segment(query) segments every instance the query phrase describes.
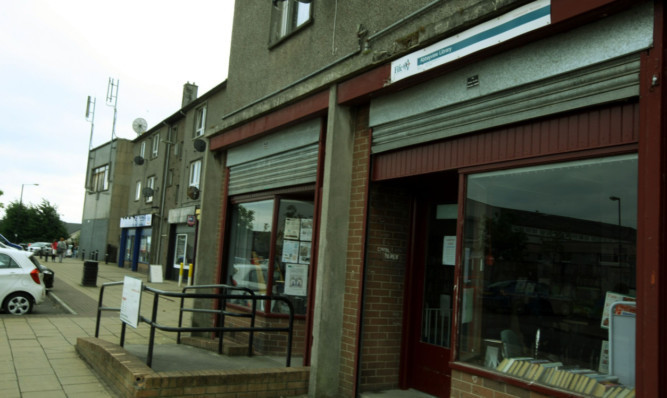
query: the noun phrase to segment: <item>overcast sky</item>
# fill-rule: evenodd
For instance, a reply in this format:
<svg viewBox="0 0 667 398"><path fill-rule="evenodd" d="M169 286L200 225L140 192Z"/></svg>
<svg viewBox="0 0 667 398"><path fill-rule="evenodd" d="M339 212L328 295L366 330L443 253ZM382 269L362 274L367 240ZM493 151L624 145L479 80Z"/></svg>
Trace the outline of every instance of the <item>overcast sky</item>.
<svg viewBox="0 0 667 398"><path fill-rule="evenodd" d="M107 88L110 77L118 81L116 136L133 140L132 120L143 117L151 128L180 109L183 85L187 82L198 84L200 96L226 79L227 74L234 0L134 0L96 1L86 0L20 0L0 3L0 177L0 203L19 202L23 185L23 204L38 205L45 199L57 208L64 222L81 223L87 155L91 136L91 123L85 119L87 96L96 98L93 147L111 140L113 107L106 105Z"/></svg>

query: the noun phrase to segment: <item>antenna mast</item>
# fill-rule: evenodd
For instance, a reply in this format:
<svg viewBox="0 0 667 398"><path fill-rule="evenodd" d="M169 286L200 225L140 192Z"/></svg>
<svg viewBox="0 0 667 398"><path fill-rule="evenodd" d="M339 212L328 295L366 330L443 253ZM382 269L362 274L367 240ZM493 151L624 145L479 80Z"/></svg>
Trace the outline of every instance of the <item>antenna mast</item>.
<svg viewBox="0 0 667 398"><path fill-rule="evenodd" d="M118 95L119 81L110 77L109 79L107 92L106 103L109 106L113 106L114 110L112 129L112 133L111 137L112 141L116 138L115 131L117 115L117 103Z"/></svg>
<svg viewBox="0 0 667 398"><path fill-rule="evenodd" d="M93 139L94 123L95 109L96 99L88 95L87 101L85 117L87 121L91 123L90 135L89 144L89 150L86 169L86 174L84 186L88 192L90 189L89 187L90 165L92 154L92 145Z"/></svg>
<svg viewBox="0 0 667 398"><path fill-rule="evenodd" d="M89 150L92 150L92 145L94 126L95 107L96 99L88 96L85 116L87 121L91 123L90 137L89 144Z"/></svg>

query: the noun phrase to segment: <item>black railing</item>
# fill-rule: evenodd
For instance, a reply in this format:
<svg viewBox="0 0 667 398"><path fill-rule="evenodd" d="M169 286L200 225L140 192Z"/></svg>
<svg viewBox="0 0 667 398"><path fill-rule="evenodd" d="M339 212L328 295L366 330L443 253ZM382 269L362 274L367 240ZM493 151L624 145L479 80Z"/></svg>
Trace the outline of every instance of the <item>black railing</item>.
<svg viewBox="0 0 667 398"><path fill-rule="evenodd" d="M256 295L251 289L224 285L208 285L188 286L181 292L169 292L156 289L144 285L142 291L152 293L154 296L151 317L147 318L140 315L139 320L150 325L150 331L146 364L151 367L156 330L177 333L177 343L180 344L181 332L217 332L219 336L218 353L222 353L223 336L225 332L249 332L249 338L248 357L253 355L253 338L255 332L284 332L288 333L286 367L290 367L293 336L294 310L291 301L284 297L276 296ZM255 327L257 301L281 301L287 304L289 310L288 327ZM160 296L180 298L180 305L178 326L159 325L157 318L159 301ZM218 316L217 326L211 327L182 327L183 312L213 313ZM103 311L120 311L120 307L107 307L103 306L104 289L108 286L123 285L123 282L110 282L102 285L100 290L95 331L95 337L99 337L100 319ZM184 303L187 298L196 299L206 299L215 300L217 309L189 308L184 307ZM231 312L226 310L227 300L251 300L250 312ZM225 318L230 316L250 318L250 327L225 327ZM120 347L124 346L126 323L121 321ZM217 291L213 293L187 293L186 290L197 290L200 289L208 289ZM243 294L229 294L230 291L239 291Z"/></svg>

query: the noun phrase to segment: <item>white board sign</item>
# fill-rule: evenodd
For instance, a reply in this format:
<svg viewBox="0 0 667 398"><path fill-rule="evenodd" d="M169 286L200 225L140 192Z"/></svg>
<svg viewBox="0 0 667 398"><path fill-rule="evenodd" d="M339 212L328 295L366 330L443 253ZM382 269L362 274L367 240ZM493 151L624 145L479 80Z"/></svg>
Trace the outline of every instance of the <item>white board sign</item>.
<svg viewBox="0 0 667 398"><path fill-rule="evenodd" d="M125 276L124 281L122 295L122 300L120 308L120 320L128 325L132 326L134 328L138 327L140 313L141 295L143 287L141 279L134 278L129 276Z"/></svg>
<svg viewBox="0 0 667 398"><path fill-rule="evenodd" d="M163 277L162 266L160 265L150 265L150 282L155 283L162 283L163 281Z"/></svg>

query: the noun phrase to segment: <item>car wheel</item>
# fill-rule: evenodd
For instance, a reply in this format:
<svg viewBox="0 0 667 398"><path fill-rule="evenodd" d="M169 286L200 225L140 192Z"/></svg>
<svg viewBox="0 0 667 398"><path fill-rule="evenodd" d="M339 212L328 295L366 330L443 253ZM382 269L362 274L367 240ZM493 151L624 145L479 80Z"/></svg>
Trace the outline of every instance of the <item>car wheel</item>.
<svg viewBox="0 0 667 398"><path fill-rule="evenodd" d="M4 310L8 313L15 315L22 315L31 313L33 308L33 302L31 298L28 294L24 293L14 293L5 300L4 306Z"/></svg>

